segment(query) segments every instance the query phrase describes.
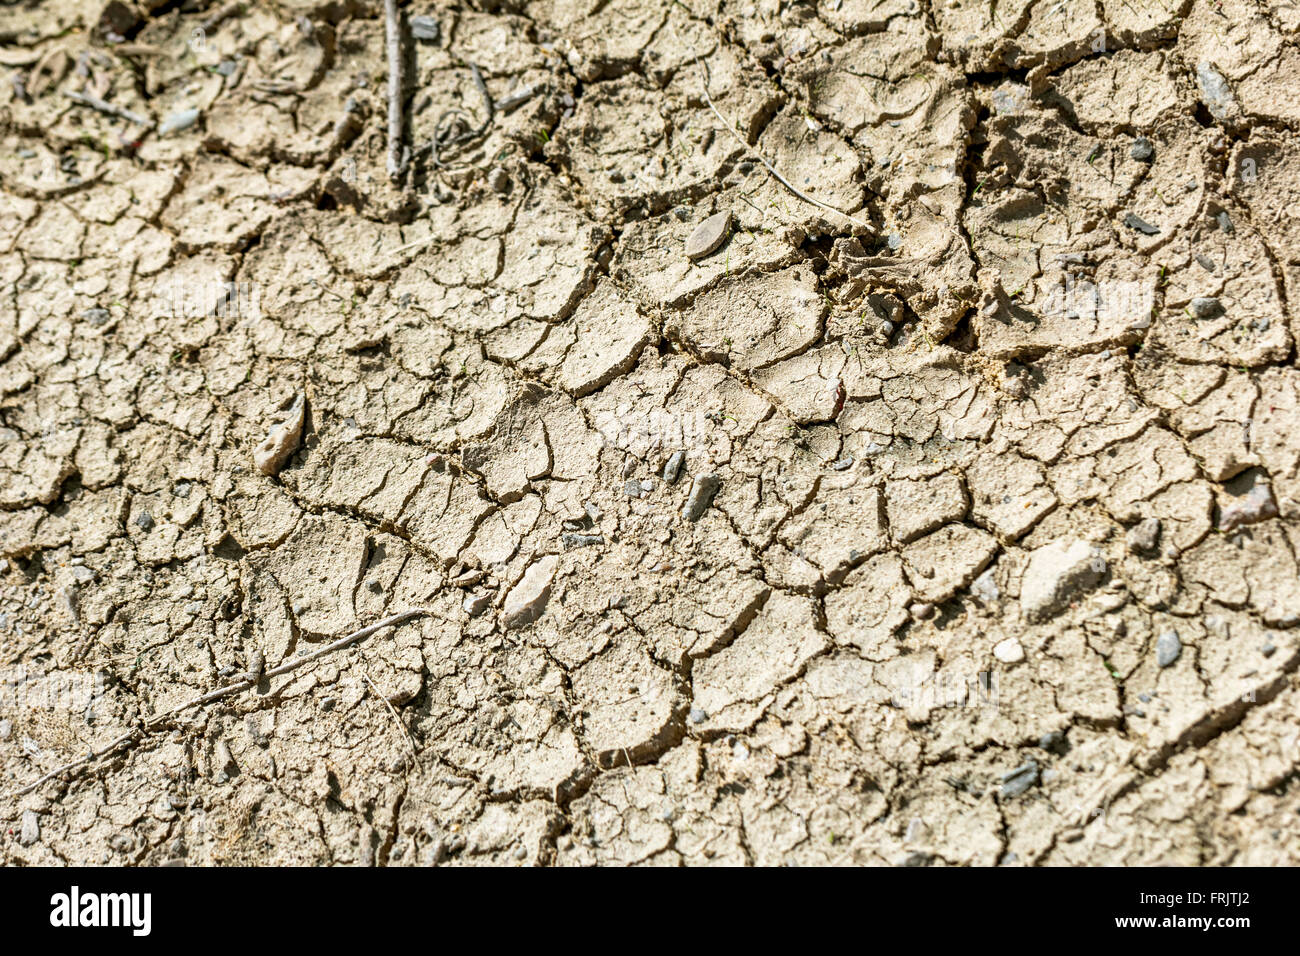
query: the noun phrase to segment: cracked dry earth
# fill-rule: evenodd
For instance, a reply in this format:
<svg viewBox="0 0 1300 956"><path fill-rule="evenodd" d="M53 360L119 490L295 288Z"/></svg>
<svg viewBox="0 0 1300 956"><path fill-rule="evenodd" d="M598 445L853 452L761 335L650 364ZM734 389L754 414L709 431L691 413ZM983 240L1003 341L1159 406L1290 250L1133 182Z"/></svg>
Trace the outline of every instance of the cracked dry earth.
<svg viewBox="0 0 1300 956"><path fill-rule="evenodd" d="M387 176L384 4L328 0L212 4L5 0L0 14L0 553L0 658L6 677L0 746L0 860L12 864L1268 864L1300 862L1300 371L1300 15L1295 5L1244 0L516 0L402 5L408 169L397 185ZM425 613L253 688L177 716L102 758L15 795L33 781L187 700L411 607ZM684 255L700 223L720 212L731 223L710 255ZM156 126L89 107L67 93L89 94ZM472 66L497 107L488 117Z"/></svg>

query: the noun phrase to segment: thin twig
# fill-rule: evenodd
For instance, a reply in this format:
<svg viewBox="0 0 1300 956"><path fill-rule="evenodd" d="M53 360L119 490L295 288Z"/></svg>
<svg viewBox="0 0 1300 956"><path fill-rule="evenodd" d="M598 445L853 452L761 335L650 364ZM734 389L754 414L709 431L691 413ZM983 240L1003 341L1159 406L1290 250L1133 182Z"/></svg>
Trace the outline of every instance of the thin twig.
<svg viewBox="0 0 1300 956"><path fill-rule="evenodd" d="M471 62L470 66L474 83L485 104L486 115L483 123L478 131L478 135L485 133L493 121L495 113L495 107L491 96L480 71L476 65Z"/></svg>
<svg viewBox="0 0 1300 956"><path fill-rule="evenodd" d="M242 12L243 4L240 0L236 0L220 8L200 23L199 29L204 33L212 32L216 27L226 20Z"/></svg>
<svg viewBox="0 0 1300 956"><path fill-rule="evenodd" d="M413 762L418 765L418 756L413 739L408 728L402 721L391 701L381 693L369 676L364 671L360 674L370 688L374 695L382 701L398 726L410 752Z"/></svg>
<svg viewBox="0 0 1300 956"><path fill-rule="evenodd" d="M403 119L402 104L402 68L400 22L396 0L385 0L386 36L388 67L388 148L387 169L391 180L397 182L403 173L402 150Z"/></svg>
<svg viewBox="0 0 1300 956"><path fill-rule="evenodd" d="M487 134L493 124L497 107L492 98L480 71L472 62L470 66L473 81L484 103L485 113L484 119L478 127L453 136L454 121L460 118L470 120L470 115L460 108L454 107L444 111L435 122L433 139L418 149L415 156L422 156L425 152L432 151L431 159L436 167L445 168L440 155L441 150L449 147L462 145L480 139Z"/></svg>
<svg viewBox="0 0 1300 956"><path fill-rule="evenodd" d="M543 89L543 84L531 84L508 94L495 104L496 110L504 112L514 108L530 99Z"/></svg>
<svg viewBox="0 0 1300 956"><path fill-rule="evenodd" d="M0 799L12 799L31 793L48 781L92 762L117 750L126 744L140 740L149 732L188 710L208 704L254 687L260 682L258 678L245 678L193 698L169 710L149 718L138 727L124 734L105 745L51 771L22 788L0 795ZM358 642L384 628L402 623L415 617L428 613L426 608L414 608L391 616L343 637L308 654L263 672L261 677L268 679L291 672L334 651Z"/></svg>
<svg viewBox="0 0 1300 956"><path fill-rule="evenodd" d="M151 128L155 125L152 119L130 110L116 105L93 95L64 90L66 96L79 104L84 105L106 114L119 117L146 128Z"/></svg>
<svg viewBox="0 0 1300 956"><path fill-rule="evenodd" d="M749 146L736 131L734 126L725 119L712 100L708 91L709 71L701 56L699 61L703 69L704 77L702 87L705 100L714 114L737 142L763 165L773 177L797 197L811 204L839 215L873 235L876 231L873 226L837 208L804 193L791 184L784 176L755 149Z"/></svg>

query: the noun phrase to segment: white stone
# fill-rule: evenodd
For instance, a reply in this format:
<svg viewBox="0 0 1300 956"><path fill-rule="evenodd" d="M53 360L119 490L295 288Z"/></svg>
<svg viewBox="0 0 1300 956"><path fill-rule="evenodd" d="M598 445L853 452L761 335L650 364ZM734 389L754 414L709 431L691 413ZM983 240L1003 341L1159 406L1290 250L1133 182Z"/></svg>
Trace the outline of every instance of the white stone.
<svg viewBox="0 0 1300 956"><path fill-rule="evenodd" d="M550 597L552 583L559 561L558 556L548 555L531 564L522 578L510 591L504 605L506 627L522 627L538 619L544 611Z"/></svg>
<svg viewBox="0 0 1300 956"><path fill-rule="evenodd" d="M1020 603L1025 619L1032 621L1044 621L1061 612L1077 594L1096 585L1106 573L1107 565L1099 550L1085 541L1060 539L1033 551L1021 583Z"/></svg>
<svg viewBox="0 0 1300 956"><path fill-rule="evenodd" d="M1013 664L1024 660L1025 656L1022 646L1015 637L1004 639L993 647L993 653L996 659L1007 664Z"/></svg>

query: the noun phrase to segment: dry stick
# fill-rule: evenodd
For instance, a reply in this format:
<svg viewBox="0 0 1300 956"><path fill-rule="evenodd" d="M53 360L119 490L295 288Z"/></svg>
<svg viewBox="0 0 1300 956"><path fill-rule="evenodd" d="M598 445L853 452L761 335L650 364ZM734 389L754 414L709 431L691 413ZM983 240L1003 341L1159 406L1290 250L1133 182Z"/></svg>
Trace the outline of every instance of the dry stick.
<svg viewBox="0 0 1300 956"><path fill-rule="evenodd" d="M208 704L256 686L259 680L255 678L241 680L198 696L169 710L145 720L139 727L122 735L105 745L44 775L25 787L0 795L0 799L17 798L32 792L48 781L109 754L126 744L141 739L148 731L190 709ZM414 608L391 616L330 643L307 655L295 659L263 672L262 677L269 678L289 673L325 655L360 641L386 627L399 624L429 612L423 608Z"/></svg>
<svg viewBox="0 0 1300 956"><path fill-rule="evenodd" d="M218 9L200 24L199 29L205 33L210 32L227 19L242 12L243 4L242 0L236 0Z"/></svg>
<svg viewBox="0 0 1300 956"><path fill-rule="evenodd" d="M773 177L797 197L811 204L841 216L873 235L876 230L871 225L837 208L804 193L791 184L783 175L756 150L748 145L719 111L709 95L708 88L709 72L701 56L699 61L703 69L704 79L702 86L706 102L714 114L737 142L747 151L757 158Z"/></svg>
<svg viewBox="0 0 1300 956"><path fill-rule="evenodd" d="M405 741L410 752L413 762L418 766L418 754L415 748L414 742L407 727L402 721L391 701L381 693L368 675L363 671L361 676L370 688L373 694L382 701L398 726L401 735Z"/></svg>
<svg viewBox="0 0 1300 956"><path fill-rule="evenodd" d="M404 165L401 160L403 119L402 108L402 72L400 22L396 0L385 0L386 34L388 69L388 147L387 169L391 180L395 182L400 179Z"/></svg>
<svg viewBox="0 0 1300 956"><path fill-rule="evenodd" d="M128 109L113 104L93 95L69 91L65 91L65 95L73 101L109 115L120 117L143 127L150 128L154 126L154 121L149 118Z"/></svg>

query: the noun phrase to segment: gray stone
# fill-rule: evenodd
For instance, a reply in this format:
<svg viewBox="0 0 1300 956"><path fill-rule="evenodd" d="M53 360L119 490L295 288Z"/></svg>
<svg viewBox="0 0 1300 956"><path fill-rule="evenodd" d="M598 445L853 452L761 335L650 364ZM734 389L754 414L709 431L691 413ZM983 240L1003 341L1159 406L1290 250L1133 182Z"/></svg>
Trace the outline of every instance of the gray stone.
<svg viewBox="0 0 1300 956"><path fill-rule="evenodd" d="M1031 759L1015 769L1002 775L1000 793L1003 799L1013 798L1021 795L1037 783L1039 779L1040 772L1038 763Z"/></svg>
<svg viewBox="0 0 1300 956"><path fill-rule="evenodd" d="M996 603L1000 597L1000 592L996 583L994 570L991 566L983 572L971 585L971 591L978 601L986 606Z"/></svg>
<svg viewBox="0 0 1300 956"><path fill-rule="evenodd" d="M200 113L199 109L187 109L169 115L158 128L158 137L164 137L174 133L184 131L197 123Z"/></svg>
<svg viewBox="0 0 1300 956"><path fill-rule="evenodd" d="M933 604L926 602L917 602L910 605L908 609L910 615L916 620L926 620L934 616L935 609Z"/></svg>
<svg viewBox="0 0 1300 956"><path fill-rule="evenodd" d="M152 531L157 524L151 514L147 512L141 512L136 518L134 523L144 532L148 533Z"/></svg>
<svg viewBox="0 0 1300 956"><path fill-rule="evenodd" d="M670 484L675 482L679 476L685 457L685 452L680 450L675 452L668 458L663 467L661 474L663 479Z"/></svg>
<svg viewBox="0 0 1300 956"><path fill-rule="evenodd" d="M1156 647L1157 663L1159 667L1166 668L1175 663L1182 654L1182 646L1180 638L1176 630L1170 629L1160 634L1157 640Z"/></svg>
<svg viewBox="0 0 1300 956"><path fill-rule="evenodd" d="M1123 222L1126 227L1142 233L1146 235L1157 235L1160 231L1159 227L1150 224L1133 213L1129 213L1125 215Z"/></svg>
<svg viewBox="0 0 1300 956"><path fill-rule="evenodd" d="M1211 319L1223 313L1223 308L1219 300L1214 297L1195 297L1190 302L1188 308L1191 315L1197 319Z"/></svg>
<svg viewBox="0 0 1300 956"><path fill-rule="evenodd" d="M436 44L440 39L441 33L439 21L429 16L417 16L410 19L410 25L412 36L417 40Z"/></svg>
<svg viewBox="0 0 1300 956"><path fill-rule="evenodd" d="M1130 150L1130 154L1133 159L1142 162L1151 162L1154 156L1154 147L1150 139L1143 137L1139 137L1134 140Z"/></svg>
<svg viewBox="0 0 1300 956"><path fill-rule="evenodd" d="M1213 117L1220 122L1233 118L1239 111L1234 95L1226 80L1209 61L1203 60L1197 65L1197 78L1201 93L1201 98Z"/></svg>
<svg viewBox="0 0 1300 956"><path fill-rule="evenodd" d="M1149 518L1142 521L1128 532L1127 539L1127 547L1131 554L1152 554L1156 552L1161 534L1161 522L1155 518Z"/></svg>
<svg viewBox="0 0 1300 956"><path fill-rule="evenodd" d="M1107 572L1107 563L1098 550L1084 541L1059 539L1034 551L1031 555L1021 585L1021 608L1026 619L1036 622L1044 621L1061 612L1076 595L1095 586Z"/></svg>
<svg viewBox="0 0 1300 956"><path fill-rule="evenodd" d="M699 519L712 502L721 485L721 479L715 474L698 475L694 480L685 505L681 515L688 521L695 521Z"/></svg>
<svg viewBox="0 0 1300 956"><path fill-rule="evenodd" d="M566 548L579 548L604 543L604 537L600 534L565 533L562 537L562 542Z"/></svg>
<svg viewBox="0 0 1300 956"><path fill-rule="evenodd" d="M685 251L687 256L692 259L698 259L712 254L723 244L729 233L731 222L731 215L729 211L723 211L707 218L691 235L686 242Z"/></svg>
<svg viewBox="0 0 1300 956"><path fill-rule="evenodd" d="M7 719L0 719L0 741L8 741L12 736L12 721L6 718Z"/></svg>
<svg viewBox="0 0 1300 956"><path fill-rule="evenodd" d="M38 815L33 810L27 810L22 813L20 832L18 840L22 846L30 846L36 843L40 838L40 824Z"/></svg>
<svg viewBox="0 0 1300 956"><path fill-rule="evenodd" d="M1216 220L1221 231L1230 236L1235 233L1235 227L1229 214L1225 211L1220 211L1217 215Z"/></svg>
<svg viewBox="0 0 1300 956"><path fill-rule="evenodd" d="M689 714L690 721L694 724L702 724L708 719L708 715L705 711L698 707L692 707Z"/></svg>

